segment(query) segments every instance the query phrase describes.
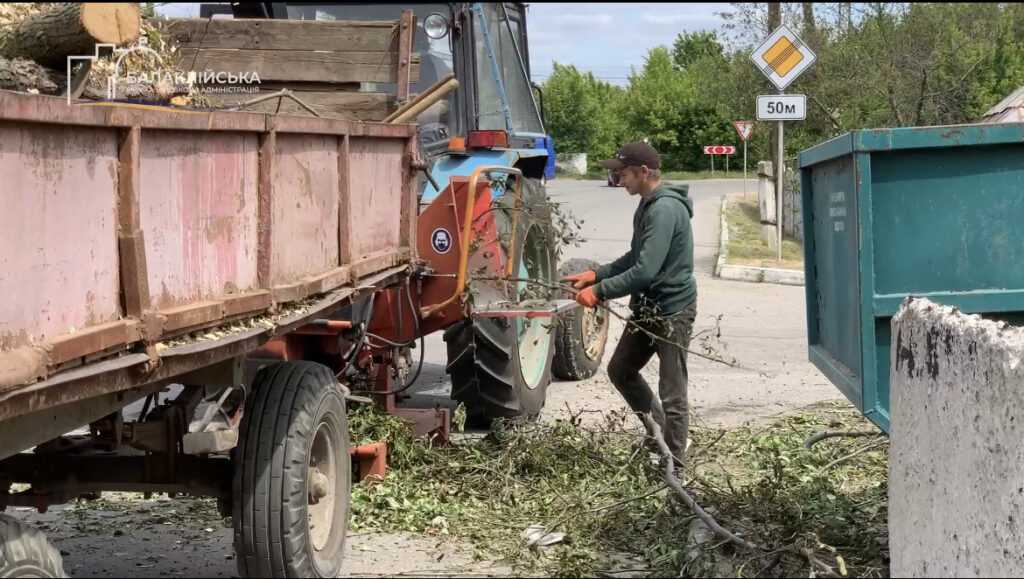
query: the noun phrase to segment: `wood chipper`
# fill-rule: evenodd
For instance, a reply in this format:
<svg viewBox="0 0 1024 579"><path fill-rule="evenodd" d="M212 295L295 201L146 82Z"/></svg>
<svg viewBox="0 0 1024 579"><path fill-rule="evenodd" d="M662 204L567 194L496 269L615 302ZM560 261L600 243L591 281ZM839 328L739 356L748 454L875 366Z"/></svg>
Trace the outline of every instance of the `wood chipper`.
<svg viewBox="0 0 1024 579"><path fill-rule="evenodd" d="M394 397L412 384L414 343L430 332L444 331L454 396L481 418L536 416L552 377L583 378L595 372L603 353L608 320L565 305L568 295L548 292L561 275L592 265L574 260L558 268L554 213L540 183L548 158L540 116L528 83L523 5L362 5L366 18L347 14L345 6L272 5L255 18L185 20L167 23L166 37L180 44L185 69L257 73L267 89L297 98L263 98L222 111L174 110L112 100L98 103L0 90L0 231L4 249L0 263L0 454L0 506L45 508L110 491L212 496L234 524L234 544L241 576L336 577L342 568L353 472L382 467L383 445L350 448L346 410L355 389L371 392L388 410L403 412L426 432L447 433L447 411L396 409ZM0 514L0 577L31 569L36 576L62 576L61 556L37 530ZM419 27L430 44L418 51Z"/></svg>
<svg viewBox="0 0 1024 579"><path fill-rule="evenodd" d="M406 105L382 120L416 120L426 169L419 183L420 214L417 225L417 249L425 264L404 287L391 289L339 314L304 338L295 332L263 353L270 357L291 356L303 351L327 357L359 389L376 392L383 406L447 437L448 413L396 409L393 395L405 391L414 379L412 346L426 334L444 330L453 398L465 404L470 415L486 419L536 415L542 406L551 377L570 380L590 377L598 368L607 337L608 317L598 309L561 312L558 322L530 319L550 306L550 300L571 298L567 293L549 292L531 302L541 309L528 315L512 316L503 307L555 284L562 275L596 267L596 262L577 260L558 266L557 255L559 231L543 186L550 163L549 138L530 81L525 3L378 4L316 3L240 3L229 6L205 5L206 13L231 12L237 22L261 22L260 35L294 39L285 32L298 21L316 20L323 23L388 21L405 9L402 29L392 41L413 47L410 62L420 62L417 79L400 76L396 82L360 86L360 94L393 99ZM206 66L216 66L215 51L223 49L230 20L198 20L173 28ZM468 306L461 295L467 288L467 270L519 280L511 284L471 278L473 288L481 292ZM323 102L322 87L292 80L286 86L307 100ZM548 287L527 284L526 278L548 283ZM507 240L509 247L499 247L494 238ZM500 186L487 185L496 176ZM491 313L489 303L503 310ZM508 190L521 192L509 199Z"/></svg>

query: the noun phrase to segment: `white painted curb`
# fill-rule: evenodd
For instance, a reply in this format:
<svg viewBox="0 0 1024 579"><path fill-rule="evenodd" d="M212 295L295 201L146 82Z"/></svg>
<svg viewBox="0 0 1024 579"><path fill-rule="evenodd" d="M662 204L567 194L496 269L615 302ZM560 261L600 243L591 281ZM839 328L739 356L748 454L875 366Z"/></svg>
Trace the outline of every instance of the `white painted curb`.
<svg viewBox="0 0 1024 579"><path fill-rule="evenodd" d="M721 229L719 255L714 276L724 279L742 281L804 286L804 272L800 271L727 264L727 250L729 238L726 218L727 196L723 196L720 212Z"/></svg>

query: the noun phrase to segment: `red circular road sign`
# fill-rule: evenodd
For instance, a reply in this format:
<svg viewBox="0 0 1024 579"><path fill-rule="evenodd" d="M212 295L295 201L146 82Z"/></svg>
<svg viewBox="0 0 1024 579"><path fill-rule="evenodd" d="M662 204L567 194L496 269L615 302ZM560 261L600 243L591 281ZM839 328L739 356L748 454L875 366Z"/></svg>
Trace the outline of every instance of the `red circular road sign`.
<svg viewBox="0 0 1024 579"><path fill-rule="evenodd" d="M734 146L704 146L703 148L704 154L721 155L730 155L735 153L736 149Z"/></svg>

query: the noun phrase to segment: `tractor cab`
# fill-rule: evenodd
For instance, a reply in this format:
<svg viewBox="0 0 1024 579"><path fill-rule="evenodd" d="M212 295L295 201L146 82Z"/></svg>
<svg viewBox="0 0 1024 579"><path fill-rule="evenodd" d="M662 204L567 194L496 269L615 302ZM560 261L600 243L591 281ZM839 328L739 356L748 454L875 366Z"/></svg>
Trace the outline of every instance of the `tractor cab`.
<svg viewBox="0 0 1024 579"><path fill-rule="evenodd" d="M410 85L410 94L422 92L447 75L454 74L460 87L416 117L423 151L433 162L432 172L443 188L451 176L468 176L481 165L513 166L522 170L525 177L539 180L542 184L554 176L553 140L545 133L539 90L530 80L525 3L446 3L424 4L364 3L313 3L232 3L231 10L235 18L271 18L305 20L395 21L404 9L414 11L416 24L413 51L419 55L419 79ZM359 91L397 94L397 85L393 83L362 83ZM439 194L434 185L422 180L422 202L427 203Z"/></svg>

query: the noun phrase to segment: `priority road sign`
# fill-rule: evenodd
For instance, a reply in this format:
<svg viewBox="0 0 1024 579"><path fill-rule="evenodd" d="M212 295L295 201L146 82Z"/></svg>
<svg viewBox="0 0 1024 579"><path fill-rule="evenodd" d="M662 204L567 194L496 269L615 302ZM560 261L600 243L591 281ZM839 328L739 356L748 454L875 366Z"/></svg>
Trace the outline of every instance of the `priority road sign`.
<svg viewBox="0 0 1024 579"><path fill-rule="evenodd" d="M805 71L816 59L814 52L790 29L785 25L781 25L759 46L751 53L751 58L757 68L763 72L779 90L783 90Z"/></svg>
<svg viewBox="0 0 1024 579"><path fill-rule="evenodd" d="M751 138L754 126L751 121L734 121L734 127L741 138L745 142Z"/></svg>
<svg viewBox="0 0 1024 579"><path fill-rule="evenodd" d="M734 146L704 146L703 149L704 154L717 155L729 155L734 154L736 150Z"/></svg>

